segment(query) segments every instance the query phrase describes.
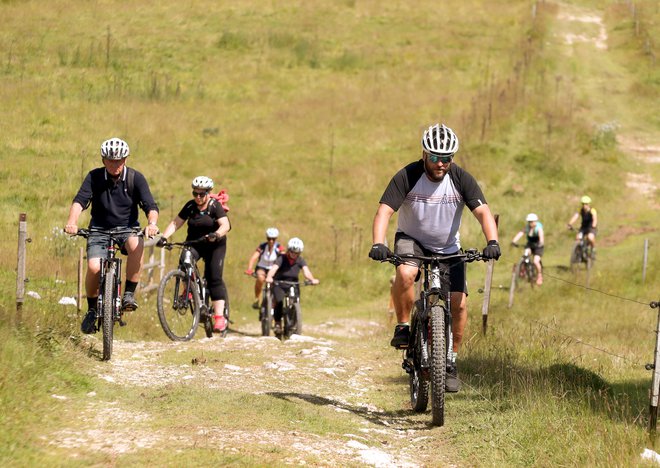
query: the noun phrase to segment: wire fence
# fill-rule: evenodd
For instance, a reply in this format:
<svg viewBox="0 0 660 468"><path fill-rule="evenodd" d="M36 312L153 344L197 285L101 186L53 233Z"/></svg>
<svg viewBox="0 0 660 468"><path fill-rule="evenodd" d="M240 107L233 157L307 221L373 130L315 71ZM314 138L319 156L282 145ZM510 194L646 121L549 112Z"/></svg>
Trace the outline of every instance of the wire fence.
<svg viewBox="0 0 660 468"><path fill-rule="evenodd" d="M650 390L649 429L651 436L655 437L657 430L657 424L658 406L660 401L660 299L656 301L651 300L643 301L589 286L554 275L546 273L548 268L544 268L544 278L567 284L572 287L613 298L621 301L649 307L651 309L659 309L656 329L648 332L655 335L654 363L643 363L612 351L579 338L541 321L518 316L519 319L543 328L555 335L563 337L578 345L585 346L595 351L621 360L630 364L634 367L643 367L647 370L654 371ZM487 397L470 386L473 390L483 398L493 404ZM646 253L644 268L646 271ZM648 245L645 241L645 252ZM512 284L511 290L515 289ZM516 278L512 278L513 283Z"/></svg>

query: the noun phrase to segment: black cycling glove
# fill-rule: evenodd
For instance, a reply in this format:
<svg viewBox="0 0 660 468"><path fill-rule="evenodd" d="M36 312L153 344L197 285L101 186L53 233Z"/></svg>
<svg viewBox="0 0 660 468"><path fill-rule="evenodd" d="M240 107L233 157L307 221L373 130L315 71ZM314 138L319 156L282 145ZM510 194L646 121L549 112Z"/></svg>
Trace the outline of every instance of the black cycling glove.
<svg viewBox="0 0 660 468"><path fill-rule="evenodd" d="M369 253L369 257L374 260L380 261L385 260L391 255L391 253L387 246L381 243L375 243L372 247Z"/></svg>
<svg viewBox="0 0 660 468"><path fill-rule="evenodd" d="M162 247L167 244L167 238L161 236L156 243L156 246L161 247Z"/></svg>
<svg viewBox="0 0 660 468"><path fill-rule="evenodd" d="M217 233L215 232L211 232L206 236L206 240L209 242L215 242L218 238Z"/></svg>
<svg viewBox="0 0 660 468"><path fill-rule="evenodd" d="M496 240L489 240L486 247L483 251L482 256L486 259L493 259L498 260L501 254L500 246Z"/></svg>

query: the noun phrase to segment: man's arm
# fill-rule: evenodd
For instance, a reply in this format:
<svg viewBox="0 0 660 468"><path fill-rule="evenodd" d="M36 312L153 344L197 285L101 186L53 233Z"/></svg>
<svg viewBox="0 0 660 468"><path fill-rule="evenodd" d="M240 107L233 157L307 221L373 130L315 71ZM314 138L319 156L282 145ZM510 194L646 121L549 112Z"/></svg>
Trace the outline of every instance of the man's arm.
<svg viewBox="0 0 660 468"><path fill-rule="evenodd" d="M592 226L594 229L597 228L597 224L598 222L597 218L597 214L596 210L592 210Z"/></svg>
<svg viewBox="0 0 660 468"><path fill-rule="evenodd" d="M498 230L497 225L488 205L486 203L475 208L472 212L475 217L480 223L485 237L488 242L493 241L498 241Z"/></svg>
<svg viewBox="0 0 660 468"><path fill-rule="evenodd" d="M70 208L68 219L65 226L65 232L72 235L77 233L78 229L77 223L80 215L83 210L83 206L77 202L73 202Z"/></svg>
<svg viewBox="0 0 660 468"><path fill-rule="evenodd" d="M384 244L390 219L394 213L394 211L388 204L381 203L374 218L372 231L373 239L373 244Z"/></svg>
<svg viewBox="0 0 660 468"><path fill-rule="evenodd" d="M157 226L158 217L159 213L157 210L153 210L148 211L147 215L148 223L145 229L145 233L148 237L152 237L158 234L159 230Z"/></svg>

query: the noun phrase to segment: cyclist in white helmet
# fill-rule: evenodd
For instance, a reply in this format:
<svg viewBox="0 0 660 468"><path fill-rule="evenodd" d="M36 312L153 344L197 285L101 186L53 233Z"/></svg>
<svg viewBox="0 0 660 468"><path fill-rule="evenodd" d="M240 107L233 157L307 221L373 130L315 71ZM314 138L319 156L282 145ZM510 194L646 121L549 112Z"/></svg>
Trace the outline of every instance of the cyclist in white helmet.
<svg viewBox="0 0 660 468"><path fill-rule="evenodd" d="M592 256L595 256L595 240L597 232L598 218L596 209L592 207L592 199L587 195L585 195L580 198L581 209L574 213L567 226L570 230L573 230L573 225L579 217L581 220L580 228L576 236L576 241L580 239L581 236L585 236L592 250Z"/></svg>
<svg viewBox="0 0 660 468"><path fill-rule="evenodd" d="M301 239L294 237L289 240L285 254L278 257L266 276L266 282L271 283L275 280L280 280L298 282L301 270L304 277L314 284L319 284L319 280L315 278L306 262L300 255L304 249L304 244ZM281 318L282 320L282 303L286 293L284 288L277 286L273 286L274 306L275 331L276 336L282 333Z"/></svg>
<svg viewBox="0 0 660 468"><path fill-rule="evenodd" d="M158 233L157 221L159 212L145 177L139 172L126 166L126 159L130 153L129 145L123 140L118 138L112 138L103 142L100 149L103 167L89 171L71 205L64 232L75 235L78 231L78 221L82 211L91 206L91 219L88 227L107 229L122 227L139 227L138 208L143 209L148 221L145 231L146 236L153 237ZM85 284L88 306L88 311L81 325L81 331L88 334L96 332L96 310L99 291L100 259L106 256L107 240L103 233L92 233L87 240L87 270ZM127 235L122 238L122 251L127 254L126 271L126 279L122 301L122 310L127 311L135 310L138 306L134 294L138 284L142 266L143 238Z"/></svg>
<svg viewBox="0 0 660 468"><path fill-rule="evenodd" d="M456 254L461 249L459 229L463 209L466 205L481 225L487 244L482 255L488 259L498 259L500 255L497 226L484 196L474 177L452 161L459 148L458 139L452 130L444 125L434 124L424 131L421 139L422 159L409 164L394 175L381 198L373 223L373 245L368 256L375 260L385 260L390 253L386 245L387 227L394 213L398 211L398 224L394 245L395 254ZM453 353L446 380L447 392L456 392L460 387L455 358L461 344L467 319L467 292L465 263L450 269L450 282L453 342ZM398 349L407 348L410 334L409 320L414 298L414 283L419 270L418 266L403 264L396 267L396 273L392 290L395 312L398 320L390 345Z"/></svg>
<svg viewBox="0 0 660 468"><path fill-rule="evenodd" d="M193 179L191 186L193 199L186 202L178 214L168 225L162 235L159 245L187 222L187 241L205 238L207 242L194 244L191 249L195 260L202 258L204 262L204 274L210 294L214 313L214 331L220 333L225 331L228 325L224 312L228 299L227 289L223 277L224 261L226 253L226 234L230 231L231 227L228 217L220 202L211 198L210 193L214 186L213 180L205 176L200 176Z"/></svg>
<svg viewBox="0 0 660 468"><path fill-rule="evenodd" d="M250 258L248 264L245 274L250 275L255 275L256 279L254 289L255 298L252 307L255 309L259 309L262 291L268 270L271 268L278 256L284 252L284 248L277 240L280 231L274 227L270 227L265 230L266 238L266 242L260 243L255 251Z"/></svg>
<svg viewBox="0 0 660 468"><path fill-rule="evenodd" d="M533 256L533 261L537 269L537 273L536 284L541 286L543 282L541 258L544 250L544 231L542 223L539 221L539 217L534 213L529 213L526 217L526 223L523 229L516 234L512 240L512 244L517 247L518 246L517 241L525 234L527 241L525 247L530 249Z"/></svg>

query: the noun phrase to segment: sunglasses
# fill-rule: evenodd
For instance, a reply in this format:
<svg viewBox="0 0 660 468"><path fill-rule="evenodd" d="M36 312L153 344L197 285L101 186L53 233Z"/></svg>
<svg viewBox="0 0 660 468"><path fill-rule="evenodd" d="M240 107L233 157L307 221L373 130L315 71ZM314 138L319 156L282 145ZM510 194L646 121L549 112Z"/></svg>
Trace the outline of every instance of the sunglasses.
<svg viewBox="0 0 660 468"><path fill-rule="evenodd" d="M428 158L432 163L436 163L441 162L441 163L446 164L452 162L453 158L453 156L440 156L429 154L428 153Z"/></svg>
<svg viewBox="0 0 660 468"><path fill-rule="evenodd" d="M276 239L277 238L272 238L268 237L267 240L268 241L275 241Z"/></svg>
<svg viewBox="0 0 660 468"><path fill-rule="evenodd" d="M192 191L193 198L194 197L200 197L202 198L206 196L209 193L205 191L203 192Z"/></svg>

